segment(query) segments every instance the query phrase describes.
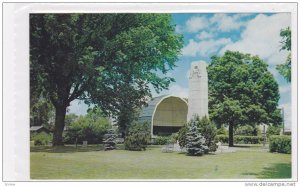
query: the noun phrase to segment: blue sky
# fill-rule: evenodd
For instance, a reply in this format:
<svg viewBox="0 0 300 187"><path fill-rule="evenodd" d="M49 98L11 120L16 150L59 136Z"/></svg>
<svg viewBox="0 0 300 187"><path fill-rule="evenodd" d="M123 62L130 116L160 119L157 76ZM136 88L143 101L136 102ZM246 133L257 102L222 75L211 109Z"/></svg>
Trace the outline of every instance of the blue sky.
<svg viewBox="0 0 300 187"><path fill-rule="evenodd" d="M285 13L269 14L193 14L172 14L173 22L176 26L176 32L183 34L184 38L184 45L181 55L176 63L177 67L170 71L167 75L175 78L176 81L170 85L169 89L158 94L153 91L153 96L157 96L163 94L170 94L187 97L188 93L188 81L187 77L191 62L203 60L209 63L211 55L221 55L227 50L234 50L257 55L268 63L269 67L269 71L273 74L279 85L280 96L279 107L283 107L285 112L285 124L287 129L290 129L291 121L291 85L285 81L275 68L276 65L285 62L288 52L286 51L280 51L280 45L281 38L279 35L280 29L285 28L291 25L291 19L290 14ZM73 101L70 107L70 113L85 114L87 107L83 102Z"/></svg>

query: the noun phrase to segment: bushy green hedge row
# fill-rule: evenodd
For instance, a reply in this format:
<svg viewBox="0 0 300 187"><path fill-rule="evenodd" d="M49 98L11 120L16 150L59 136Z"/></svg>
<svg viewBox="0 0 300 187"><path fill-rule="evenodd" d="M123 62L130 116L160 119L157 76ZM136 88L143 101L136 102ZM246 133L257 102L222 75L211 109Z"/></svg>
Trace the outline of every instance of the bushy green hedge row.
<svg viewBox="0 0 300 187"><path fill-rule="evenodd" d="M241 136L237 135L235 136L234 137L234 143L247 144L259 144L263 142L263 137L261 136ZM228 143L228 135L217 135L216 138L217 141L219 141L223 143Z"/></svg>
<svg viewBox="0 0 300 187"><path fill-rule="evenodd" d="M170 138L169 136L157 136L154 140L153 144L156 145L165 145L169 142Z"/></svg>
<svg viewBox="0 0 300 187"><path fill-rule="evenodd" d="M31 136L31 140L34 141L34 145L47 145L52 142L52 134L44 133L46 132L42 132L40 133L32 133Z"/></svg>
<svg viewBox="0 0 300 187"><path fill-rule="evenodd" d="M176 143L176 142L178 138L178 134L176 133L174 134L173 134L169 136L158 136L154 139L153 144L156 145L165 145L169 143Z"/></svg>
<svg viewBox="0 0 300 187"><path fill-rule="evenodd" d="M269 137L269 148L270 152L289 153L288 154L292 153L291 152L291 136L281 135L283 136L274 135Z"/></svg>

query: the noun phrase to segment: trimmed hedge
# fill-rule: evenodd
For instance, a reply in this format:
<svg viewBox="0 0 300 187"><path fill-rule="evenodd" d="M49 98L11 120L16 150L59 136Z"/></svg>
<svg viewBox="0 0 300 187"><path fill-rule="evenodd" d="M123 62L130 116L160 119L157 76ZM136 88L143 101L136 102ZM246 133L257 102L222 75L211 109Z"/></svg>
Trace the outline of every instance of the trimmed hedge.
<svg viewBox="0 0 300 187"><path fill-rule="evenodd" d="M263 137L261 136L243 136L235 135L234 138L234 143L245 144L259 144L263 142ZM219 142L219 141L223 143L228 143L228 137L229 139L228 135L217 135L216 138L217 141Z"/></svg>
<svg viewBox="0 0 300 187"><path fill-rule="evenodd" d="M234 136L234 141L235 143L248 144L259 144L263 142L263 137L261 136Z"/></svg>
<svg viewBox="0 0 300 187"><path fill-rule="evenodd" d="M38 146L41 145L47 145L51 143L52 141L52 134L44 133L46 132L43 132L39 133L32 133L31 135L31 139L34 141L34 145Z"/></svg>
<svg viewBox="0 0 300 187"><path fill-rule="evenodd" d="M278 136L280 135L272 135L274 136L270 136L269 141L269 151L271 152L286 153L290 154L291 152L291 136L284 135Z"/></svg>
<svg viewBox="0 0 300 187"><path fill-rule="evenodd" d="M224 143L228 143L229 136L227 135L216 135L216 141L219 142Z"/></svg>
<svg viewBox="0 0 300 187"><path fill-rule="evenodd" d="M157 145L165 145L169 142L170 138L169 136L158 136L154 139L154 143L152 144Z"/></svg>

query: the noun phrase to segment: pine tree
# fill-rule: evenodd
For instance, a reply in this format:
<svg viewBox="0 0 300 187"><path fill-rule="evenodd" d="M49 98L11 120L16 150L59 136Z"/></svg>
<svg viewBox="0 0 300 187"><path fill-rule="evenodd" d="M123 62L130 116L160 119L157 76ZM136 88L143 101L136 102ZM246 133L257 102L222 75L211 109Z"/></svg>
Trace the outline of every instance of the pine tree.
<svg viewBox="0 0 300 187"><path fill-rule="evenodd" d="M208 147L206 146L205 145L205 139L200 133L196 123L193 119L188 127L188 131L186 137L186 145L187 155L192 156L200 156L204 154L204 153L208 151Z"/></svg>
<svg viewBox="0 0 300 187"><path fill-rule="evenodd" d="M116 141L117 136L114 130L110 129L112 130L108 130L107 134L104 135L104 139L103 142L104 146L104 150L111 150L116 149L116 144L115 139Z"/></svg>

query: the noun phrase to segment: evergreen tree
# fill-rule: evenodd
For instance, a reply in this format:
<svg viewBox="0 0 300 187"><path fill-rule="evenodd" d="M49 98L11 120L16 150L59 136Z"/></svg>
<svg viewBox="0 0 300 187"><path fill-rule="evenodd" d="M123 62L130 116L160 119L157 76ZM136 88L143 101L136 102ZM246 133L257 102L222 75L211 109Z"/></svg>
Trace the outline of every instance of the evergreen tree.
<svg viewBox="0 0 300 187"><path fill-rule="evenodd" d="M192 156L200 156L204 154L206 152L208 152L208 148L205 144L205 138L200 134L196 121L192 120L188 128L188 131L186 135L186 145L187 155Z"/></svg>
<svg viewBox="0 0 300 187"><path fill-rule="evenodd" d="M199 129L200 134L205 138L205 144L208 148L208 151L213 152L217 150L217 144L216 138L217 132L216 125L211 122L207 116L205 116L200 119L199 116L196 116L194 120L195 120Z"/></svg>
<svg viewBox="0 0 300 187"><path fill-rule="evenodd" d="M103 142L104 146L104 150L111 150L116 149L116 144L115 139L116 141L117 136L114 130L108 130L108 133L104 135L104 139Z"/></svg>

